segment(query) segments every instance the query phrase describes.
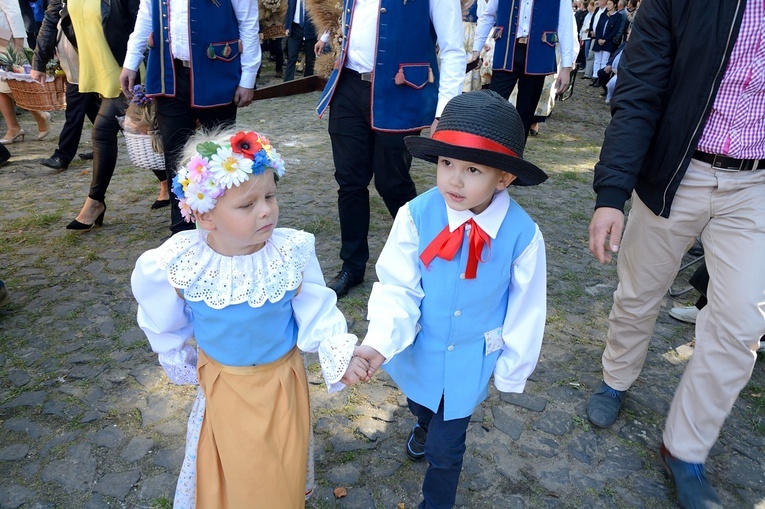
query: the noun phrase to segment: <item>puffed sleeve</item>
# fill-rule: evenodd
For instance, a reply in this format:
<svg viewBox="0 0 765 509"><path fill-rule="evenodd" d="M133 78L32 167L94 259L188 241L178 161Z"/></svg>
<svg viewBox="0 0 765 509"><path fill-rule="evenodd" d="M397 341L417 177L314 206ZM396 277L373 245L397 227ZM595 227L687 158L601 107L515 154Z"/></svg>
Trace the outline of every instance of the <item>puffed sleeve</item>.
<svg viewBox="0 0 765 509"><path fill-rule="evenodd" d="M309 260L303 272L303 279L298 294L292 300L293 313L298 326L297 346L304 352L318 352L323 376L330 393L344 389L345 385L340 382L350 363L357 340L355 335L347 333L347 321L336 305L337 300L334 292L326 286L312 243Z"/></svg>
<svg viewBox="0 0 765 509"><path fill-rule="evenodd" d="M368 305L369 328L363 344L372 347L386 358L385 362L412 344L418 331L418 323L420 316L420 304L424 296L419 267L419 235L407 203L397 213L389 236L376 264L376 269L379 282L374 283Z"/></svg>
<svg viewBox="0 0 765 509"><path fill-rule="evenodd" d="M138 304L137 322L146 335L154 352L159 353L159 361L173 383L180 384L197 383L196 370L196 349L188 343L193 335L193 328L191 311L173 287L169 284L166 271L158 265L158 250L150 250L139 257L131 277L132 290Z"/></svg>
<svg viewBox="0 0 765 509"><path fill-rule="evenodd" d="M511 287L509 293L508 306L502 330L504 345L494 370L494 382L497 389L503 392L522 392L527 379L535 369L540 353L546 318L546 256L544 242L541 232L537 229L533 239L521 255L513 262Z"/></svg>

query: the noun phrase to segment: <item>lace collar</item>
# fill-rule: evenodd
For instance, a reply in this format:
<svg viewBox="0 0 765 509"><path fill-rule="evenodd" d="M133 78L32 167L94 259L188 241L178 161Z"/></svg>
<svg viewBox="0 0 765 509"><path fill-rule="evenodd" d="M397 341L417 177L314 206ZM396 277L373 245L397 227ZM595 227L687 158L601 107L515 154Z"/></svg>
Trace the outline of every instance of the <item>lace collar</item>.
<svg viewBox="0 0 765 509"><path fill-rule="evenodd" d="M282 299L287 291L298 289L302 281L302 273L313 253L314 237L311 233L278 227L262 249L250 255L224 256L214 251L206 242L207 232L202 229L180 232L176 234L158 248L158 266L167 270L169 283L176 288L184 290L184 298L194 302L203 301L209 306L215 309L246 302L252 307L261 307L266 301L276 302Z"/></svg>

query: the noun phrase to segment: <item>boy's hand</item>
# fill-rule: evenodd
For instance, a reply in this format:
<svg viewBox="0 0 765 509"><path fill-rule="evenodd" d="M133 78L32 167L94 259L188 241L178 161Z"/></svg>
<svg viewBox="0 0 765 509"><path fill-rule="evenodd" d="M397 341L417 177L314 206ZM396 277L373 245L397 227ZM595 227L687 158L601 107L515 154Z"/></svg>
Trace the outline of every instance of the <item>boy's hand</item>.
<svg viewBox="0 0 765 509"><path fill-rule="evenodd" d="M368 377L369 363L363 358L355 355L351 360L347 369L341 381L346 385L354 385L359 383L362 381L368 381Z"/></svg>
<svg viewBox="0 0 765 509"><path fill-rule="evenodd" d="M385 361L385 357L372 347L361 345L354 348L354 355L365 359L368 363L367 379L364 381L369 381L380 366Z"/></svg>

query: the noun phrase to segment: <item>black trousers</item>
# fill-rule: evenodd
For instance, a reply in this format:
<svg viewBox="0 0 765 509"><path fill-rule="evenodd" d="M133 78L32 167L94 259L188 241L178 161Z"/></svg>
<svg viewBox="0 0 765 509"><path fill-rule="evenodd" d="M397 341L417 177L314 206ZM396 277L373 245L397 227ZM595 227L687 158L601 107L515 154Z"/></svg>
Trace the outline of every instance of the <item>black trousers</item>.
<svg viewBox="0 0 765 509"><path fill-rule="evenodd" d="M304 28L298 24L293 22L287 40L287 61L284 76L284 82L294 80L295 74L295 68L299 55L300 49L304 44L304 50L306 62L304 73L304 78L314 74L314 64L315 60L314 47L317 41L316 38L304 40Z"/></svg>
<svg viewBox="0 0 765 509"><path fill-rule="evenodd" d="M369 256L368 238L370 216L369 184L374 176L374 186L383 199L390 214L394 217L400 207L416 196L416 187L409 174L412 158L404 145L404 137L419 132L389 133L373 130L371 126L371 83L361 80L359 73L346 68L342 72L331 102L328 128L331 139L336 180L338 184L338 208L341 231L341 244L340 257L343 261L343 269L356 276L363 276Z"/></svg>
<svg viewBox="0 0 765 509"><path fill-rule="evenodd" d="M607 84L614 75L613 72L606 73L604 69L597 70L597 75L599 82L599 84L606 93L607 91Z"/></svg>
<svg viewBox="0 0 765 509"><path fill-rule="evenodd" d="M92 199L100 202L104 201L106 192L116 166L118 151L117 135L120 129L116 116L124 116L128 103L124 95L120 93L119 97L102 99L92 131L92 140L94 152L92 177L90 190L88 196Z"/></svg>
<svg viewBox="0 0 765 509"><path fill-rule="evenodd" d="M526 137L527 137L531 126L534 122L534 114L544 86L545 75L531 75L525 74L526 64L526 44L516 43L513 67L514 71L505 71L497 68L493 72L490 87L507 100L517 83L518 89L516 107L523 123Z"/></svg>
<svg viewBox="0 0 765 509"><path fill-rule="evenodd" d="M81 137L85 116L94 124L100 105L100 96L96 93L80 93L78 84L68 83L66 90L66 99L65 122L59 136L58 146L54 152L53 156L58 157L67 165L75 158Z"/></svg>
<svg viewBox="0 0 765 509"><path fill-rule="evenodd" d="M164 146L165 166L168 181L172 181L181 163L180 158L184 147L188 139L196 132L197 124L206 129L213 129L217 127L233 125L236 119L237 107L233 101L227 105L211 108L195 108L191 106L190 69L185 67L176 60L174 64L176 75L176 97L156 97L158 125ZM194 229L194 224L185 222L180 213L178 197L174 194L170 184L171 208L171 222L170 229L173 234L185 230Z"/></svg>

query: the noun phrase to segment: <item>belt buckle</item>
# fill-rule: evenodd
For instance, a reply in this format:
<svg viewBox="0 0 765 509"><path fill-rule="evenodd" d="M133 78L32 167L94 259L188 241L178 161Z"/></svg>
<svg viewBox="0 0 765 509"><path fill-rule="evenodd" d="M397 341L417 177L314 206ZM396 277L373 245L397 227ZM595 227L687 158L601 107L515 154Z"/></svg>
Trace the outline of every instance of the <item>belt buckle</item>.
<svg viewBox="0 0 765 509"><path fill-rule="evenodd" d="M365 72L363 73L359 73L362 81L371 82L372 82L373 73L371 72Z"/></svg>
<svg viewBox="0 0 765 509"><path fill-rule="evenodd" d="M734 172L735 171L741 171L745 160L741 160L738 168L732 168L725 166L723 166L722 162L718 162L718 156L722 161L722 158L727 158L727 156L722 156L719 154L715 154L712 161L711 166L717 170L724 171Z"/></svg>
<svg viewBox="0 0 765 509"><path fill-rule="evenodd" d="M517 38L517 43L522 44L527 44L528 42L528 37L519 37L521 38Z"/></svg>

